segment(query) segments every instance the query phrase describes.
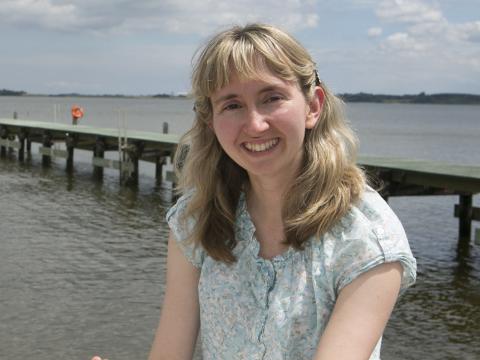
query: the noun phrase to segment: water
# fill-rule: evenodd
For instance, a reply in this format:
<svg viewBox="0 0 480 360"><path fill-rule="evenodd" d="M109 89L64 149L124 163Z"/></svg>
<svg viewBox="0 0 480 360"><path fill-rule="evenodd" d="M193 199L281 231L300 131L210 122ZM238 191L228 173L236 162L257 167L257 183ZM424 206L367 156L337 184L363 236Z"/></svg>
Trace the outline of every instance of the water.
<svg viewBox="0 0 480 360"><path fill-rule="evenodd" d="M68 359L87 359L98 352L112 360L146 359L158 319L164 286L167 228L164 217L171 198L170 183L156 184L151 167L142 163L139 190L119 187L117 172L107 169L103 183L93 181L89 153L76 152L75 174L65 175L65 160L56 160L50 169L42 169L40 156L34 151L30 159L21 164L12 153L0 163L0 358L33 358L41 360L57 357ZM383 350L383 359L480 359L480 245L457 249L457 220L453 216L454 196L434 197L391 198L390 203L404 224L414 253L418 261L418 282L400 300L386 329ZM478 142L480 138L480 106L348 104L348 114L360 137L362 154L430 159L480 165ZM119 117L125 116L131 129L161 131L163 121L169 121L171 132L180 133L190 125L192 103L188 100L170 99L28 98L0 97L0 117L11 117L15 110L20 118L51 120L69 124L69 107L75 103L84 107L87 116L80 121L87 125L117 127ZM478 196L473 200L476 206L480 205Z"/></svg>

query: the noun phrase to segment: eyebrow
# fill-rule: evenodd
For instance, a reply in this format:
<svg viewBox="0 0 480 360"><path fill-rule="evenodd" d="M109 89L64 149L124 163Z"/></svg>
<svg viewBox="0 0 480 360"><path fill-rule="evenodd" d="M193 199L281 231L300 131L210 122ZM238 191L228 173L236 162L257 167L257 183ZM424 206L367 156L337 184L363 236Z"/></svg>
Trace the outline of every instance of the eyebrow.
<svg viewBox="0 0 480 360"><path fill-rule="evenodd" d="M232 94L227 94L223 96L222 96L214 101L213 102L213 106L217 105L222 102L236 98L238 95L234 93L230 93ZM267 86L261 89L258 93L258 94L262 95L261 94L279 89L279 86L273 85L267 85Z"/></svg>
<svg viewBox="0 0 480 360"><path fill-rule="evenodd" d="M217 105L222 102L232 99L236 98L239 95L235 94L229 94L222 96L216 100L214 102L213 100L213 105Z"/></svg>

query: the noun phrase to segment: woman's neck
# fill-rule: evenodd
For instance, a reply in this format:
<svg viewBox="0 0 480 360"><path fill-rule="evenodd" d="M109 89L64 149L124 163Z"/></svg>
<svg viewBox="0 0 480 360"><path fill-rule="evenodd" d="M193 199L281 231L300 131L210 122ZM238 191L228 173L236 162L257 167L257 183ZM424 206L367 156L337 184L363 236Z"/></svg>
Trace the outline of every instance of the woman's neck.
<svg viewBox="0 0 480 360"><path fill-rule="evenodd" d="M282 212L285 192L289 189L289 184L282 181L277 181L274 179L259 179L250 177L249 187L247 193L247 203L251 216L260 215L265 220L271 220L277 222L282 219Z"/></svg>
<svg viewBox="0 0 480 360"><path fill-rule="evenodd" d="M259 256L267 259L271 259L287 250L288 246L284 244L285 238L284 226L282 212L284 195L286 187L271 183L251 181L247 193L247 207L251 218L256 228L255 234L256 238L260 245Z"/></svg>

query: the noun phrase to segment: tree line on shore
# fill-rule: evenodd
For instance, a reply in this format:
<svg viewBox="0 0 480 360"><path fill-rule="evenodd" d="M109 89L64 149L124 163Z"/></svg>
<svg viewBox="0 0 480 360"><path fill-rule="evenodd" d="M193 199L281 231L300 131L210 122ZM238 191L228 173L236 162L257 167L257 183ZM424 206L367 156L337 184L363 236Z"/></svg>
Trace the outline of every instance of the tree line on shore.
<svg viewBox="0 0 480 360"><path fill-rule="evenodd" d="M395 95L373 94L360 92L360 93L351 94L347 93L341 94L337 94L346 102L363 102L386 103L398 103L421 104L480 104L480 95L456 93L448 93L426 94L422 92L416 95Z"/></svg>
<svg viewBox="0 0 480 360"><path fill-rule="evenodd" d="M456 93L445 93L427 94L424 92L414 95L397 95L375 94L361 92L359 93L343 93L338 95L343 101L348 102L386 103L430 104L480 104L480 95ZM69 93L67 94L43 95L42 96L77 97L135 97L137 96L118 95L87 95L75 93ZM4 89L0 89L0 96L35 96L24 91L17 91ZM162 93L158 94L145 96L155 98L185 98L187 95L180 95Z"/></svg>

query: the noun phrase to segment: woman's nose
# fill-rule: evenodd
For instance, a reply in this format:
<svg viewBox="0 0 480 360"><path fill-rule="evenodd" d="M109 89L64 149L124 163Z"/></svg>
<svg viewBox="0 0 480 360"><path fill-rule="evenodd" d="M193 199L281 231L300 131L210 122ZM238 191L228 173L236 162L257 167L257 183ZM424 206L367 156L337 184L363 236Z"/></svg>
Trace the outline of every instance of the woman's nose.
<svg viewBox="0 0 480 360"><path fill-rule="evenodd" d="M247 134L252 136L265 131L269 128L269 124L266 116L255 109L252 109L247 112L245 121L244 130Z"/></svg>

